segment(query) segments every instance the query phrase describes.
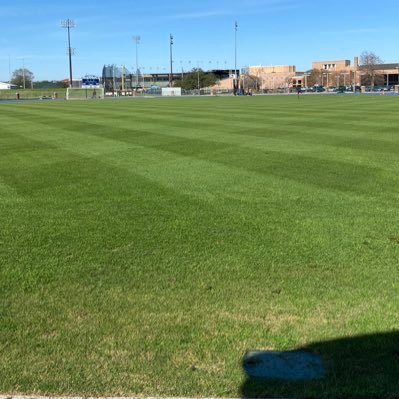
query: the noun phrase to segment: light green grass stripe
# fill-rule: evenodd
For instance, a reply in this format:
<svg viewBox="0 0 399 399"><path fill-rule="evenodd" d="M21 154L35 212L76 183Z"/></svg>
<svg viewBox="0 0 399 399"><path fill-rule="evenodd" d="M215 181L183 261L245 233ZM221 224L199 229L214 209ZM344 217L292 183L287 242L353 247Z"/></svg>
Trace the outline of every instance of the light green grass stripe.
<svg viewBox="0 0 399 399"><path fill-rule="evenodd" d="M12 203L20 203L24 201L23 197L19 195L13 187L5 183L0 176L0 210L5 204Z"/></svg>

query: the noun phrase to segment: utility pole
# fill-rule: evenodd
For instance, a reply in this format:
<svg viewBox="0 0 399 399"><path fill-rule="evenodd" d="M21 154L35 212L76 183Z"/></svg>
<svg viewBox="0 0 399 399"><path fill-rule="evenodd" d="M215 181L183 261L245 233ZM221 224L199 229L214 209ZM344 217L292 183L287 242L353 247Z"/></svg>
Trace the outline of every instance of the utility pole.
<svg viewBox="0 0 399 399"><path fill-rule="evenodd" d="M113 68L112 72L113 70L113 96L115 96L116 85L115 74L115 65L112 66Z"/></svg>
<svg viewBox="0 0 399 399"><path fill-rule="evenodd" d="M25 69L24 58L23 61L23 72L22 70L23 74L23 88L25 91L26 87L26 82L25 73Z"/></svg>
<svg viewBox="0 0 399 399"><path fill-rule="evenodd" d="M11 73L11 59L10 55L8 56L9 60L9 66L8 64L9 72L9 80L10 90L11 88L11 82L12 78Z"/></svg>
<svg viewBox="0 0 399 399"><path fill-rule="evenodd" d="M72 79L73 81L72 74L72 51L70 43L70 29L75 27L75 23L74 21L70 19L66 19L66 20L61 21L61 25L63 28L67 28L68 32L68 45L69 65L69 69L70 75L69 82L71 88L72 86Z"/></svg>
<svg viewBox="0 0 399 399"><path fill-rule="evenodd" d="M170 36L170 72L169 83L169 87L172 87L173 83L173 55L172 51L173 41L173 37L171 33Z"/></svg>

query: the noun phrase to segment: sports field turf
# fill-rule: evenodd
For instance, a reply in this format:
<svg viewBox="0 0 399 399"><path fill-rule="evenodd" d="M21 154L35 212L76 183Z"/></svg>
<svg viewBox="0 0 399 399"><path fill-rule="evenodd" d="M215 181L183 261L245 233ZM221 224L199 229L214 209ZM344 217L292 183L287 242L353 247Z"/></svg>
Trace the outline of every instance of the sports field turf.
<svg viewBox="0 0 399 399"><path fill-rule="evenodd" d="M351 95L318 95L300 97L292 96L114 100L78 102L55 101L0 104L0 393L39 393L44 394L210 396L398 397L399 386L399 97ZM247 350L290 350L302 347L320 355L327 372L322 379L309 381L251 381L242 370L242 357Z"/></svg>

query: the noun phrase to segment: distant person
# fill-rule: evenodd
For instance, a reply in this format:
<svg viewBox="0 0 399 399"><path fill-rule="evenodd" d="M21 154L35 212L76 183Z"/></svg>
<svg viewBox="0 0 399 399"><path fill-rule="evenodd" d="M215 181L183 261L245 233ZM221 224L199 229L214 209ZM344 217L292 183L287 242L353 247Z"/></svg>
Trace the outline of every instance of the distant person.
<svg viewBox="0 0 399 399"><path fill-rule="evenodd" d="M96 90L94 89L92 94L92 98L95 99L96 97Z"/></svg>

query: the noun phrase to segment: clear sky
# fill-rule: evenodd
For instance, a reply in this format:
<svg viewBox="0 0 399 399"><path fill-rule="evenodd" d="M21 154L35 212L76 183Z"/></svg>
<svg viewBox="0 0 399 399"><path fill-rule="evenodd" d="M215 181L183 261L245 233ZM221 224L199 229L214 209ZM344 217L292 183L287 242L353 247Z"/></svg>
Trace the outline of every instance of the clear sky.
<svg viewBox="0 0 399 399"><path fill-rule="evenodd" d="M138 49L138 64L144 72L169 72L169 33L174 35L173 56L175 70L188 70L198 65L203 69L234 68L235 38L234 22L238 22L237 41L237 66L241 68L250 65L296 65L299 71L310 69L312 61L346 59L351 60L365 50L374 52L386 62L399 62L399 0L387 0L380 2L373 0L342 1L282 0L106 0L0 0L0 81L8 81L9 73L24 65L34 73L36 80L59 80L69 77L67 54L67 30L60 27L60 21L67 18L75 20L76 26L71 32L71 47L76 48L73 60L73 74L76 79L88 74L100 75L104 64L124 65L132 71L136 63L136 51L132 36L139 35L141 39Z"/></svg>

